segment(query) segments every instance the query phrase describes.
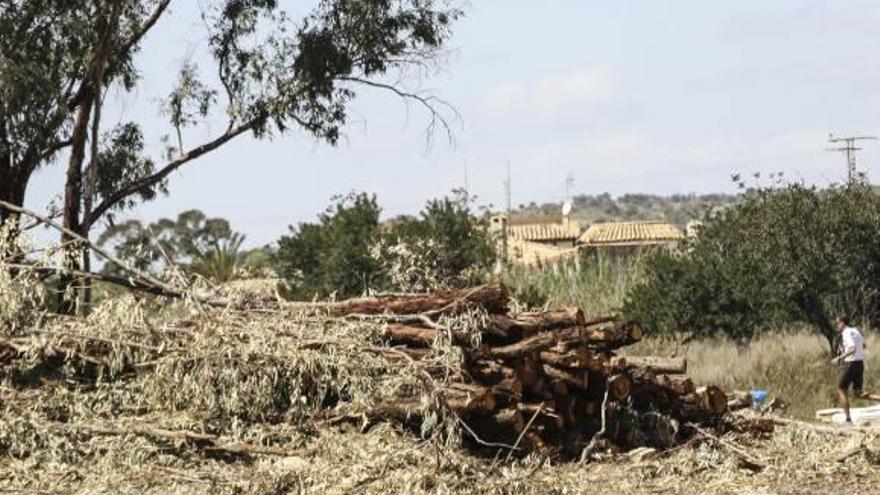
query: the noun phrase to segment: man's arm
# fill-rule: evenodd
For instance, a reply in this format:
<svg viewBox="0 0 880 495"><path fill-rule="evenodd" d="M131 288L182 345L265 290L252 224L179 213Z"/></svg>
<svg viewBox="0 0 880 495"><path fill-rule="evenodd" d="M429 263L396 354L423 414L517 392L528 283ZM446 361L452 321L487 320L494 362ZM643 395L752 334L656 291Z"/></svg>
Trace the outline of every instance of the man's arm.
<svg viewBox="0 0 880 495"><path fill-rule="evenodd" d="M854 354L855 350L855 346L849 346L844 348L844 353L843 353L837 357L833 358L831 361L832 364L835 364Z"/></svg>
<svg viewBox="0 0 880 495"><path fill-rule="evenodd" d="M842 336L841 343L844 348L844 352L840 355L832 359L830 363L834 364L842 361L855 353L855 345L851 335L844 333Z"/></svg>

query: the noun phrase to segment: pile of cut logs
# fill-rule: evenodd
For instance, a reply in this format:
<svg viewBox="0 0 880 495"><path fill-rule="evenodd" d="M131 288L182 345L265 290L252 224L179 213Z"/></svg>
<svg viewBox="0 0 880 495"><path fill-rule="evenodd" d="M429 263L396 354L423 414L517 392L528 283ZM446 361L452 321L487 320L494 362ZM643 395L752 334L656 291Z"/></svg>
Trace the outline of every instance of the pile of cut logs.
<svg viewBox="0 0 880 495"><path fill-rule="evenodd" d="M445 380L437 402L459 417L469 433L468 440L475 448L505 445L521 451L537 451L563 457L579 455L585 447L599 441L625 449L643 446L667 448L680 443L689 432L688 425L715 422L727 409L727 398L721 389L712 385L697 387L686 375L686 360L677 358L618 356L617 350L642 339L642 329L637 322L621 322L612 317L587 318L580 309L570 308L509 314L507 290L501 285L422 295L401 295L345 301L326 307L332 316L388 314L387 340L403 363L420 366L423 371L434 376L450 376L447 368L432 369L430 362L421 361L436 340L444 337L463 349L466 359L451 381ZM437 323L438 315L481 306L488 314L479 343ZM380 404L367 413L371 419L416 424L422 405L416 399Z"/></svg>

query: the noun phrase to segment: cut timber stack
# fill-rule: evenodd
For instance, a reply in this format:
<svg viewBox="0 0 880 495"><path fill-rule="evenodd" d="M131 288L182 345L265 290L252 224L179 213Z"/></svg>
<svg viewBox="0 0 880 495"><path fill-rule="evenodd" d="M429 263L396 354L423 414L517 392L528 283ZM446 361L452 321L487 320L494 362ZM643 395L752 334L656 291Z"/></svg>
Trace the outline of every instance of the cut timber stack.
<svg viewBox="0 0 880 495"><path fill-rule="evenodd" d="M340 302L326 308L332 316L385 314L388 318L386 334L388 344L405 357L401 363L417 366L437 380L437 406L455 414L465 425L473 446L515 446L518 451L540 451L566 457L578 456L587 444L599 437L623 449L644 446L667 448L680 442L688 432L687 424L713 422L727 411L727 396L716 386L697 387L687 376L684 359L649 357L626 358L615 353L621 348L639 341L643 331L637 322L622 322L610 317L587 318L577 307L509 315L507 290L499 284L469 289L425 295L400 295ZM437 323L439 315L481 307L488 315L478 341ZM413 424L423 409L419 398L376 405L365 414L372 420L390 420ZM435 369L420 360L440 338L463 349L465 357L451 382L449 368Z"/></svg>

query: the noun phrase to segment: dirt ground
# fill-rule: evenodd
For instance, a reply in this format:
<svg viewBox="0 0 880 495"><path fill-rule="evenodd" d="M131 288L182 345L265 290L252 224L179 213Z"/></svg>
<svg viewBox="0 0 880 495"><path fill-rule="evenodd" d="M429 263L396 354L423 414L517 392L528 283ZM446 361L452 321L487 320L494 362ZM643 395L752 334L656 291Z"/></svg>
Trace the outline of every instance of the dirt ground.
<svg viewBox="0 0 880 495"><path fill-rule="evenodd" d="M121 437L59 433L57 438L41 437L42 450L21 458L0 457L0 493L160 493L239 494L325 493L342 494L438 493L557 494L601 493L652 494L731 494L880 493L880 437L873 433L842 436L780 425L773 433L725 434L722 443L705 437L669 452L638 460L626 455L605 455L588 464L554 464L536 457L509 461L476 458L460 449L439 448L385 424L363 433L353 428L331 428L306 437L290 438L292 448L303 455L236 457L187 448L182 442L160 442L135 435ZM282 427L275 431L264 431L270 437L284 434ZM746 452L748 463L739 452Z"/></svg>

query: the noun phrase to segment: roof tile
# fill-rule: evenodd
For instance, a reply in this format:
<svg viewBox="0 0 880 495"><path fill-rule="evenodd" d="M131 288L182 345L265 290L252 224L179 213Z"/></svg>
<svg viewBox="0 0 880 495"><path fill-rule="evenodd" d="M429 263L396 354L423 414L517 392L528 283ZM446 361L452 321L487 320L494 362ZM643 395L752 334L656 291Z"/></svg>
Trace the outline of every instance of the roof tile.
<svg viewBox="0 0 880 495"><path fill-rule="evenodd" d="M579 242L590 245L635 245L679 241L685 238L684 232L678 227L672 224L658 221L637 221L633 222L623 222L597 223L590 226L579 238Z"/></svg>

